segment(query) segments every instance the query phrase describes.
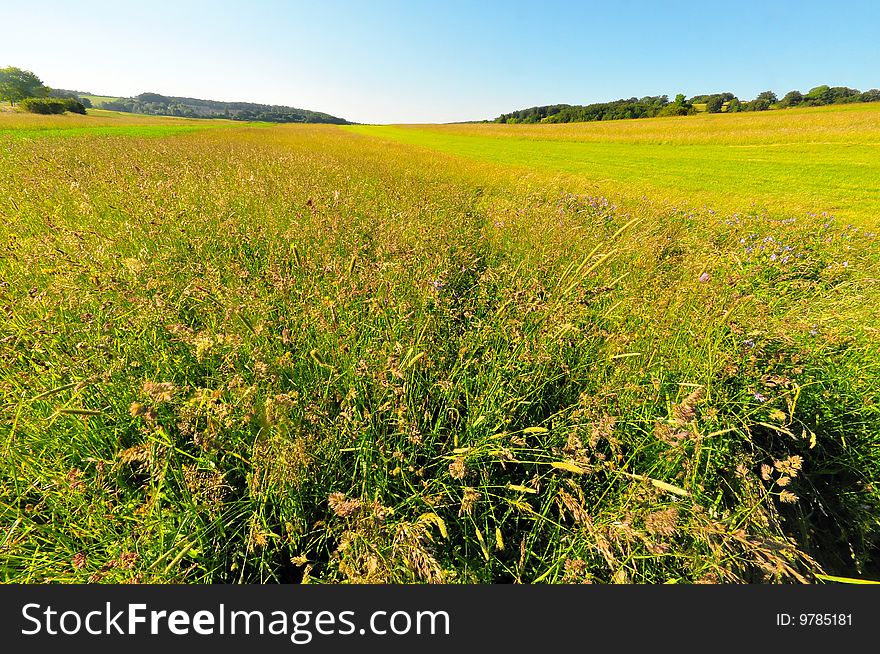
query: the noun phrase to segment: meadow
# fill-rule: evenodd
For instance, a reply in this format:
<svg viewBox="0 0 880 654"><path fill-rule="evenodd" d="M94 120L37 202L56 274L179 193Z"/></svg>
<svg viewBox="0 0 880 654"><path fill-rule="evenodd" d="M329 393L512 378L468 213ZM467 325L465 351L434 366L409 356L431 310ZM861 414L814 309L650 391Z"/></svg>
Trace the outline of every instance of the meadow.
<svg viewBox="0 0 880 654"><path fill-rule="evenodd" d="M94 137L103 136L154 137L167 136L206 129L240 127L242 123L230 120L202 120L182 118L141 116L96 109L89 111L87 116L75 114L65 114L61 116L51 116L9 111L8 106L6 111L0 114L0 137L28 139L89 136ZM268 123L245 123L250 126L267 126Z"/></svg>
<svg viewBox="0 0 880 654"><path fill-rule="evenodd" d="M593 193L666 201L674 204L734 212L745 209L780 213L828 211L845 220L875 226L880 215L880 107L869 103L779 111L732 114L703 114L698 116L551 125L474 124L411 126L354 126L347 129L491 162L574 175L589 183Z"/></svg>
<svg viewBox="0 0 880 654"><path fill-rule="evenodd" d="M0 579L15 582L618 583L863 582L880 578L880 344L878 340L877 139L875 107L559 126L251 126L211 129L172 119L103 114L36 118L0 113Z"/></svg>

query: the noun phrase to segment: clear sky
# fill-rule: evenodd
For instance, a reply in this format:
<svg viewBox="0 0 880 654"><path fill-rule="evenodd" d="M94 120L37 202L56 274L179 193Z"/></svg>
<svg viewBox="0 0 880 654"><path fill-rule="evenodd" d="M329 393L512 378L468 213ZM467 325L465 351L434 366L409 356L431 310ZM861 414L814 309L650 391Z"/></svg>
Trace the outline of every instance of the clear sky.
<svg viewBox="0 0 880 654"><path fill-rule="evenodd" d="M505 111L552 103L581 104L634 96L729 91L746 100L767 89L782 93L826 83L866 89L880 86L880 0L795 1L637 0L566 1L350 0L191 2L186 0L104 1L76 0L0 0L0 66L12 65L35 71L49 86L123 97L149 91L172 95L281 104L322 111L360 122L439 122L492 118Z"/></svg>

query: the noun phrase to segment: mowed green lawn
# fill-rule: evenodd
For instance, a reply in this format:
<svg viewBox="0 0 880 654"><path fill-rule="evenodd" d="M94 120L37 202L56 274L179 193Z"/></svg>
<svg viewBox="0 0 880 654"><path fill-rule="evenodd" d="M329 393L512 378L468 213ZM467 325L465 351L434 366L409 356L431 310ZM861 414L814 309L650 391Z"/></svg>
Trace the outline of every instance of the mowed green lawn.
<svg viewBox="0 0 880 654"><path fill-rule="evenodd" d="M880 213L880 106L867 104L749 114L713 115L558 125L504 125L490 124L386 126L351 126L344 129L378 138L389 139L475 159L575 175L597 191L619 197L648 198L696 208L705 207L728 211L766 209L778 215L828 211L842 219L868 226L876 224Z"/></svg>

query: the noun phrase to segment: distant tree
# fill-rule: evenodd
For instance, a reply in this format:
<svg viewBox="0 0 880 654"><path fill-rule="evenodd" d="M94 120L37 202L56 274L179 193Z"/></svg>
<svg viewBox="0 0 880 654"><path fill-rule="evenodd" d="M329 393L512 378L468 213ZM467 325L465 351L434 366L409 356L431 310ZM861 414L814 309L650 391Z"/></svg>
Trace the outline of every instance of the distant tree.
<svg viewBox="0 0 880 654"><path fill-rule="evenodd" d="M876 102L880 101L880 89L872 89L861 93L859 99L862 102Z"/></svg>
<svg viewBox="0 0 880 654"><path fill-rule="evenodd" d="M32 72L13 67L0 68L0 100L5 100L13 104L32 97L46 97L50 90L43 84L39 77Z"/></svg>
<svg viewBox="0 0 880 654"><path fill-rule="evenodd" d="M714 95L707 98L706 103L706 111L710 113L717 113L721 112L725 100L723 100L721 95Z"/></svg>
<svg viewBox="0 0 880 654"><path fill-rule="evenodd" d="M663 116L682 116L691 114L696 112L695 111L692 104L686 100L685 94L678 93L676 96L674 101L664 106L656 115Z"/></svg>
<svg viewBox="0 0 880 654"><path fill-rule="evenodd" d="M830 87L827 85L820 85L810 90L804 97L804 103L813 106L854 102L859 102L862 95L860 91L847 87Z"/></svg>
<svg viewBox="0 0 880 654"><path fill-rule="evenodd" d="M861 94L858 90L847 87L831 87L828 92L827 96L829 103L836 104L855 102L859 101L859 97Z"/></svg>
<svg viewBox="0 0 880 654"><path fill-rule="evenodd" d="M796 90L792 90L785 95L782 99L780 103L782 107L792 107L800 105L804 101L804 96L800 92Z"/></svg>
<svg viewBox="0 0 880 654"><path fill-rule="evenodd" d="M683 105L675 103L670 103L661 110L658 115L661 116L684 116L688 115L694 111L693 109Z"/></svg>
<svg viewBox="0 0 880 654"><path fill-rule="evenodd" d="M86 107L79 99L75 98L65 98L61 100L65 103L64 104L65 110L70 112L79 114L86 115Z"/></svg>
<svg viewBox="0 0 880 654"><path fill-rule="evenodd" d="M813 106L828 104L831 99L830 92L831 88L827 85L821 85L811 89L804 97L804 103Z"/></svg>
<svg viewBox="0 0 880 654"><path fill-rule="evenodd" d="M698 95L690 98L684 105L695 108L698 105L704 105L704 110L709 113L718 113L724 110L725 104L731 102L735 97L732 93L728 92Z"/></svg>
<svg viewBox="0 0 880 654"><path fill-rule="evenodd" d="M49 97L74 100L83 106L83 108L91 108L93 103L87 98L83 98L77 92L63 89L52 89L49 94Z"/></svg>
<svg viewBox="0 0 880 654"><path fill-rule="evenodd" d="M494 120L500 123L554 123L600 121L623 119L633 119L658 116L678 116L695 114L697 105L709 113L723 112L734 113L746 111L762 111L779 108L853 102L880 102L880 88L863 92L846 87L819 86L804 94L796 90L788 92L780 101L774 91L762 91L754 100L742 101L729 92L696 95L687 100L684 94L677 94L671 103L667 95L625 99L587 105L556 105L538 106L503 114ZM239 114L238 119L246 118Z"/></svg>

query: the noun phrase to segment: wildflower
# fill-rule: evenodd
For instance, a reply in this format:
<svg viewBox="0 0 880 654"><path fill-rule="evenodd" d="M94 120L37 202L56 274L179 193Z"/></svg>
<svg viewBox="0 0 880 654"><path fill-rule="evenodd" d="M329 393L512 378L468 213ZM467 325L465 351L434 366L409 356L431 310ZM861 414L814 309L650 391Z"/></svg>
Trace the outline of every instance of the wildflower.
<svg viewBox="0 0 880 654"><path fill-rule="evenodd" d="M563 567L564 571L563 580L564 583L577 583L587 584L591 583L589 579L588 564L582 559L566 559Z"/></svg>
<svg viewBox="0 0 880 654"><path fill-rule="evenodd" d="M117 455L117 459L124 464L143 464L149 461L150 457L150 446L147 444L141 444L126 449L122 451Z"/></svg>
<svg viewBox="0 0 880 654"><path fill-rule="evenodd" d="M707 283L710 279L710 275L706 272L704 272L698 278L699 282L703 283Z"/></svg>
<svg viewBox="0 0 880 654"><path fill-rule="evenodd" d="M481 493L470 487L465 487L464 490L459 511L459 515L472 515L475 504L482 498Z"/></svg>
<svg viewBox="0 0 880 654"><path fill-rule="evenodd" d="M798 496L791 492L786 490L780 491L779 497L780 501L784 503L794 504L799 500Z"/></svg>
<svg viewBox="0 0 880 654"><path fill-rule="evenodd" d="M72 491L79 491L85 489L85 484L82 480L83 472L77 468L72 468L67 476L67 481Z"/></svg>
<svg viewBox="0 0 880 654"><path fill-rule="evenodd" d="M674 428L667 424L657 421L655 425L654 433L657 438L668 445L673 446L678 446L686 439L691 436L691 432L677 428Z"/></svg>
<svg viewBox="0 0 880 654"><path fill-rule="evenodd" d="M772 420L776 422L784 422L786 419L786 414L778 409L774 409L770 412L768 417Z"/></svg>
<svg viewBox="0 0 880 654"><path fill-rule="evenodd" d="M146 381L143 385L143 391L157 403L161 403L170 400L175 387L169 382L158 383L150 381Z"/></svg>
<svg viewBox="0 0 880 654"><path fill-rule="evenodd" d="M743 345L751 349L755 347L755 341L750 339L746 339L748 340L743 341Z"/></svg>
<svg viewBox="0 0 880 654"><path fill-rule="evenodd" d="M462 480L466 477L468 470L464 458L459 456L452 461L449 466L449 474L455 479Z"/></svg>
<svg viewBox="0 0 880 654"><path fill-rule="evenodd" d="M112 562L116 567L124 569L132 569L139 558L138 553L128 551L122 553L119 558Z"/></svg>
<svg viewBox="0 0 880 654"><path fill-rule="evenodd" d="M765 402L766 398L763 394L759 393L755 393L753 396L756 401L761 402Z"/></svg>
<svg viewBox="0 0 880 654"><path fill-rule="evenodd" d="M793 478L796 477L803 464L803 458L798 455L793 455L784 460L774 461L774 467L785 475L789 475Z"/></svg>
<svg viewBox="0 0 880 654"><path fill-rule="evenodd" d="M338 492L333 492L328 497L328 503L331 509L338 517L347 518L359 512L362 507L362 502L357 499L350 499L346 497L344 493Z"/></svg>
<svg viewBox="0 0 880 654"><path fill-rule="evenodd" d="M681 403L674 406L672 411L675 424L679 426L692 422L696 416L696 406L703 395L703 388L698 388L684 398Z"/></svg>
<svg viewBox="0 0 880 654"><path fill-rule="evenodd" d="M652 513L645 518L645 527L650 534L657 536L672 536L675 532L676 527L678 520L678 510L674 507Z"/></svg>
<svg viewBox="0 0 880 654"><path fill-rule="evenodd" d="M590 524L590 518L580 502L570 494L565 491L560 490L557 497L557 503L560 508L561 513L564 506L570 512L576 523L583 524Z"/></svg>

